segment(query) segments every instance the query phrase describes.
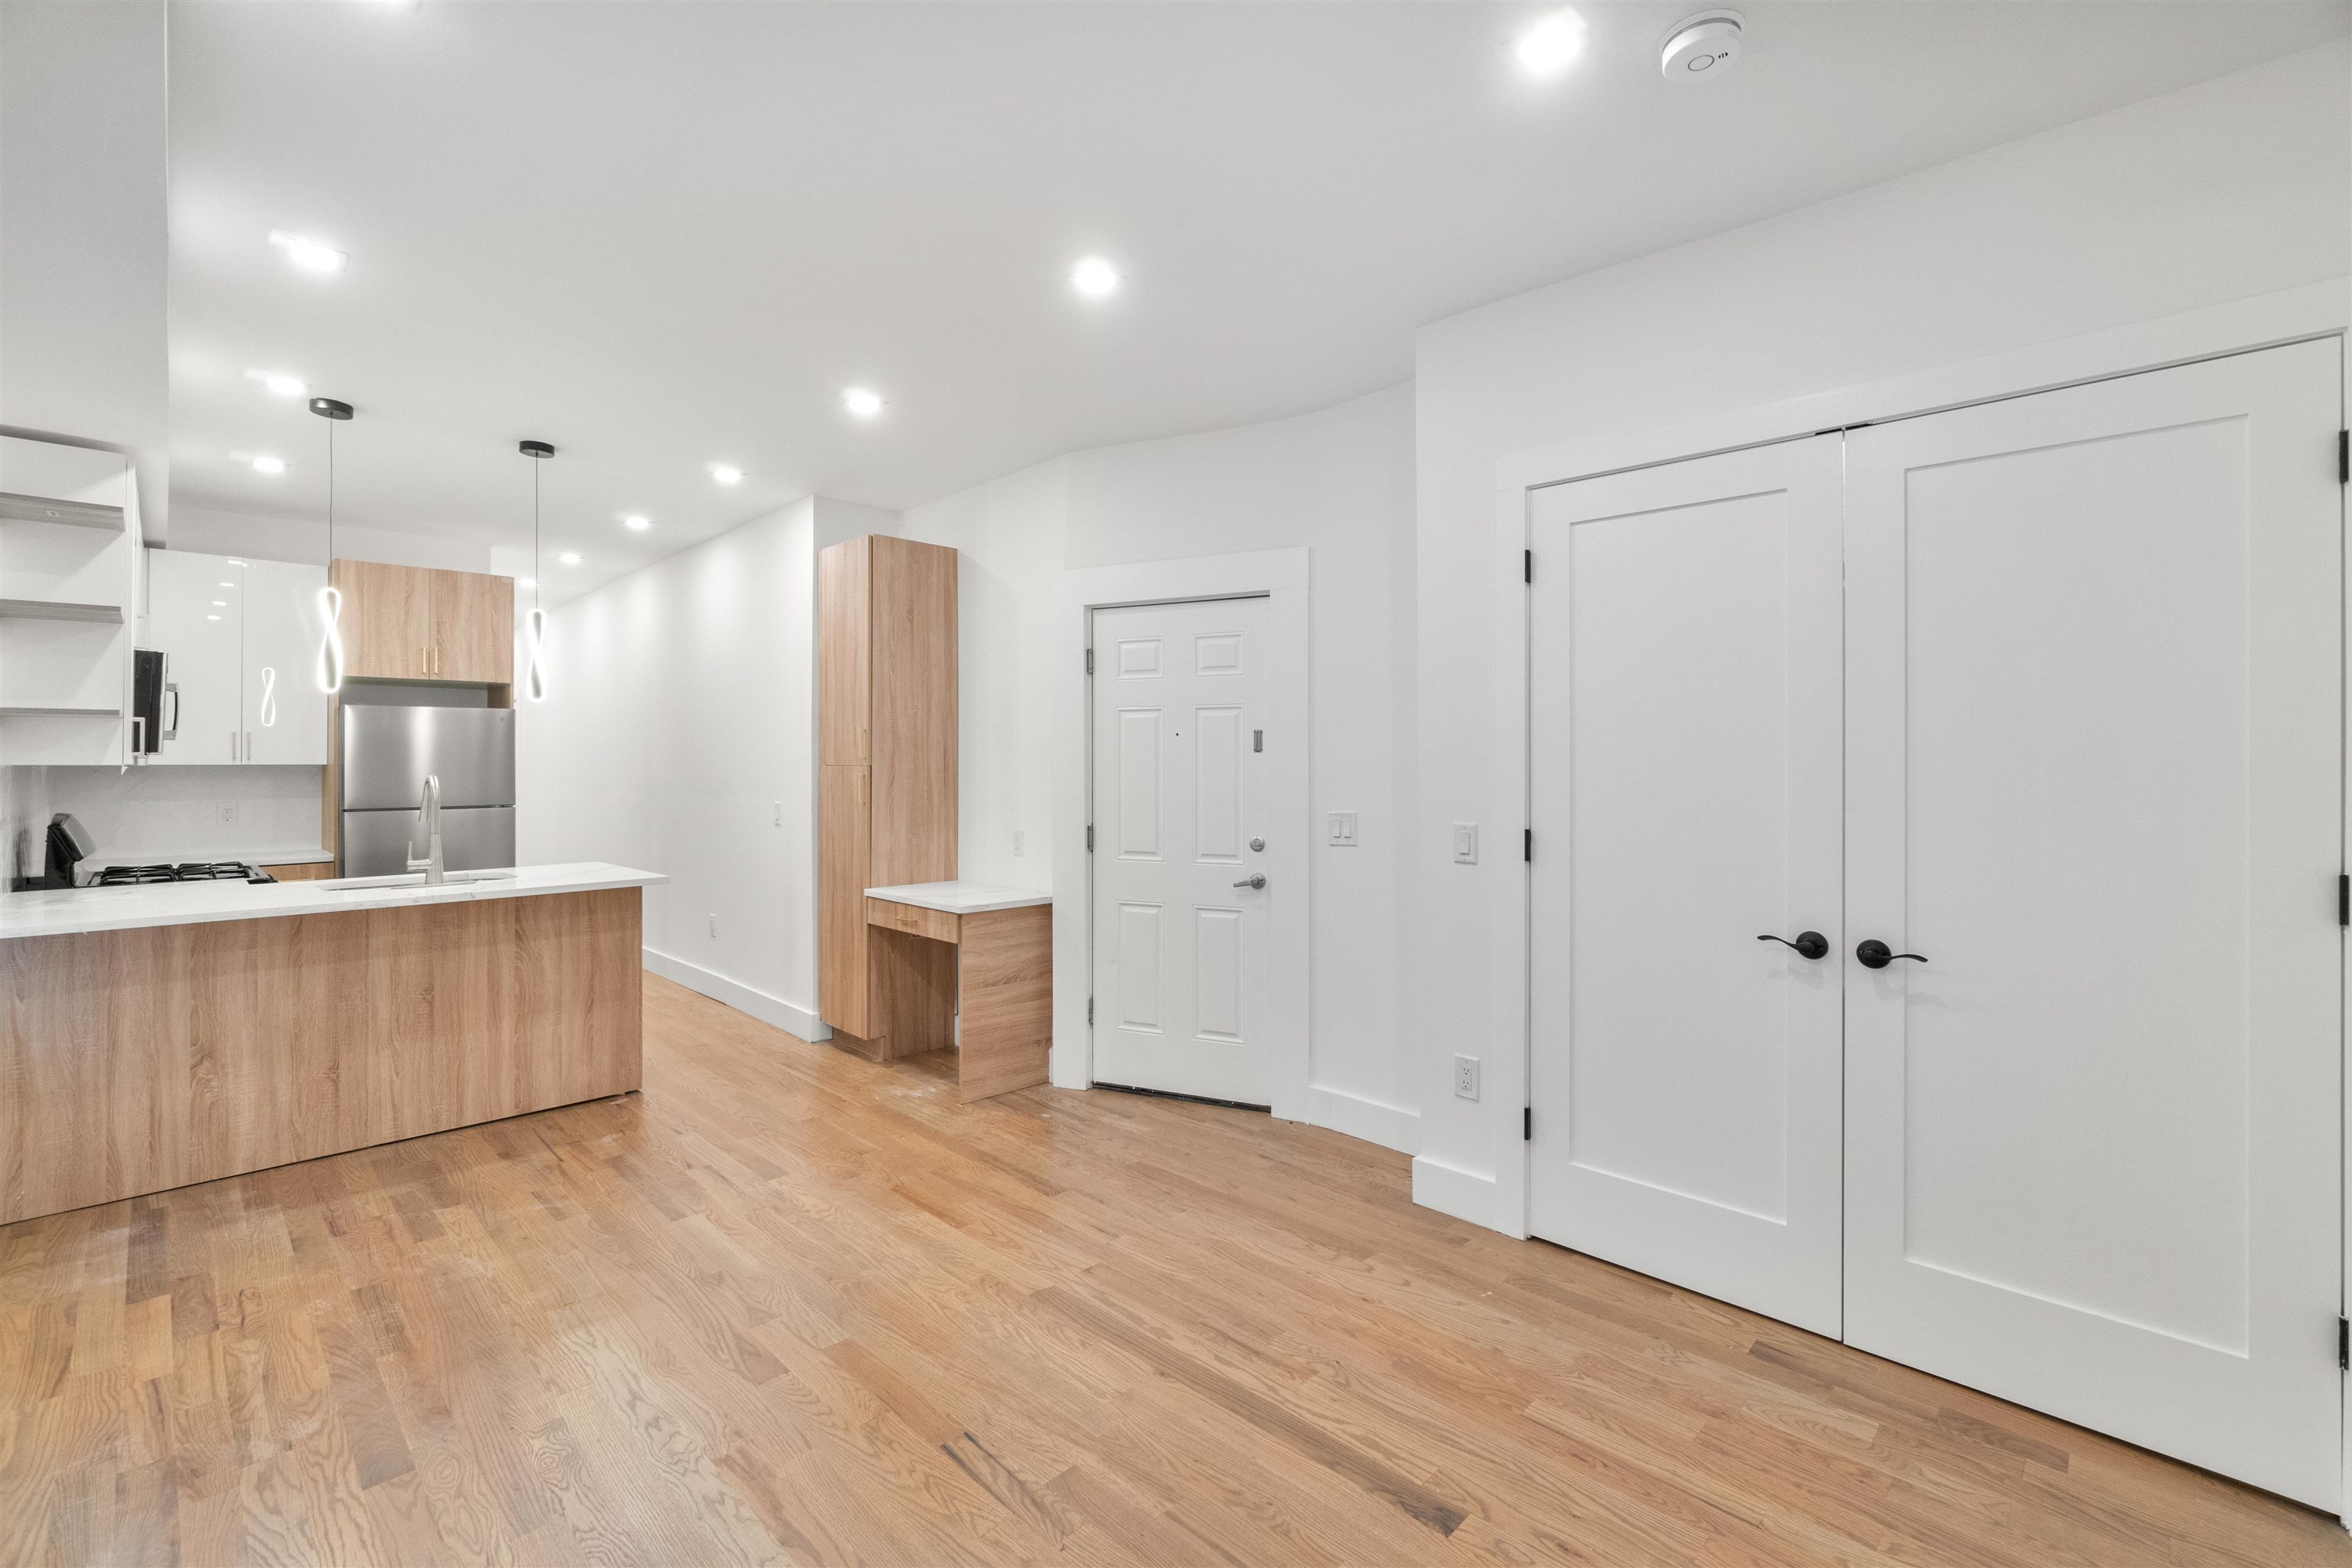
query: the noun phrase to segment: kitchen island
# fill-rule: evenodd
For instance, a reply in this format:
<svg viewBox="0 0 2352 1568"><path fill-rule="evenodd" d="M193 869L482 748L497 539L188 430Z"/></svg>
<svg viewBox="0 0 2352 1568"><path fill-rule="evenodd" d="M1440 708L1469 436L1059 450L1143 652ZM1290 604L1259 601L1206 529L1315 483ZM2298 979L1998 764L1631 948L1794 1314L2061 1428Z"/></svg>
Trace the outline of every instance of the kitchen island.
<svg viewBox="0 0 2352 1568"><path fill-rule="evenodd" d="M0 896L0 1224L635 1089L641 1085L641 889L666 878L609 864L534 867L428 887L415 878L255 884L220 882L26 892Z"/></svg>

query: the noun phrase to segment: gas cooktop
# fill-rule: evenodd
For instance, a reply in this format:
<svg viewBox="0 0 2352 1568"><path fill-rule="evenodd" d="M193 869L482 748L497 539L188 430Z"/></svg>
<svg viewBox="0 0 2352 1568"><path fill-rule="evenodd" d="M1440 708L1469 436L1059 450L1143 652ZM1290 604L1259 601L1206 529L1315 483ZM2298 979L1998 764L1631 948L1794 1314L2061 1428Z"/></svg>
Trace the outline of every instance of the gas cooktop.
<svg viewBox="0 0 2352 1568"><path fill-rule="evenodd" d="M215 862L110 867L98 873L89 885L95 887L129 886L179 882L221 881L273 882L277 879L253 864L239 862Z"/></svg>

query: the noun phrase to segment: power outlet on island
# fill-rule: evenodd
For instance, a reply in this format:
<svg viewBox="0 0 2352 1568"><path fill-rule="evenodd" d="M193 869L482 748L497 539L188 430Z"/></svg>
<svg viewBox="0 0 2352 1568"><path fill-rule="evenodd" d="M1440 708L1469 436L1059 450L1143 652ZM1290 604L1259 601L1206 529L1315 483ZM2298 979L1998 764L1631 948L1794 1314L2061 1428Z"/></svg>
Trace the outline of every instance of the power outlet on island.
<svg viewBox="0 0 2352 1568"><path fill-rule="evenodd" d="M1457 1055L1453 1059L1454 1093L1458 1097L1475 1101L1479 1097L1480 1059L1473 1057Z"/></svg>

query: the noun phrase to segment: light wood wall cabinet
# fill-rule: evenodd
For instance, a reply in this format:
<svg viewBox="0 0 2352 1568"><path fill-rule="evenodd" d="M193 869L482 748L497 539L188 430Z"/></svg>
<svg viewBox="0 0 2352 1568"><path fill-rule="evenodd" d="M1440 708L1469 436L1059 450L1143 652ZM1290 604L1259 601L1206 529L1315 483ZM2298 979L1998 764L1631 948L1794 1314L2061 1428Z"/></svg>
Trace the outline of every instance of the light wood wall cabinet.
<svg viewBox="0 0 2352 1568"><path fill-rule="evenodd" d="M823 550L818 560L819 947L821 1014L849 1048L885 1059L947 1045L938 997L953 992L953 951L929 942L892 941L890 931L868 931L865 888L951 879L957 876L957 552L950 548L871 534Z"/></svg>
<svg viewBox="0 0 2352 1568"><path fill-rule="evenodd" d="M337 559L332 564L331 581L344 596L341 620L348 676L358 679L428 679L502 685L512 681L513 579L503 576Z"/></svg>

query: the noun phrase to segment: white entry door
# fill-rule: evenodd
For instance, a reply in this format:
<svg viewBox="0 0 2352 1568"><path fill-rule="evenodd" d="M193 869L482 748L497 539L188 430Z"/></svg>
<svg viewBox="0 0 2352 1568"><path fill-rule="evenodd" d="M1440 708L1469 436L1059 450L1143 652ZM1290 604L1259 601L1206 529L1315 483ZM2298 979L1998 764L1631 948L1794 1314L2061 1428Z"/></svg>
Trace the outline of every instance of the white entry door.
<svg viewBox="0 0 2352 1568"><path fill-rule="evenodd" d="M1555 487L1533 497L1530 645L1532 1230L1539 1236L1832 1336L1840 1332L1842 895L1841 891L1840 439L1833 435Z"/></svg>
<svg viewBox="0 0 2352 1568"><path fill-rule="evenodd" d="M1846 1338L1858 1346L2329 1510L2338 1508L2341 942L2336 889L2343 864L2340 352L2333 342L2273 350L1857 430L1848 446ZM1854 961L1866 940L1914 955L1872 970Z"/></svg>
<svg viewBox="0 0 2352 1568"><path fill-rule="evenodd" d="M1266 921L1272 900L1286 893L1267 877L1261 741L1270 679L1263 598L1239 598L1098 610L1094 618L1095 1026L1093 1079L1097 1082L1259 1106L1271 1104L1273 1074L1266 1034Z"/></svg>

